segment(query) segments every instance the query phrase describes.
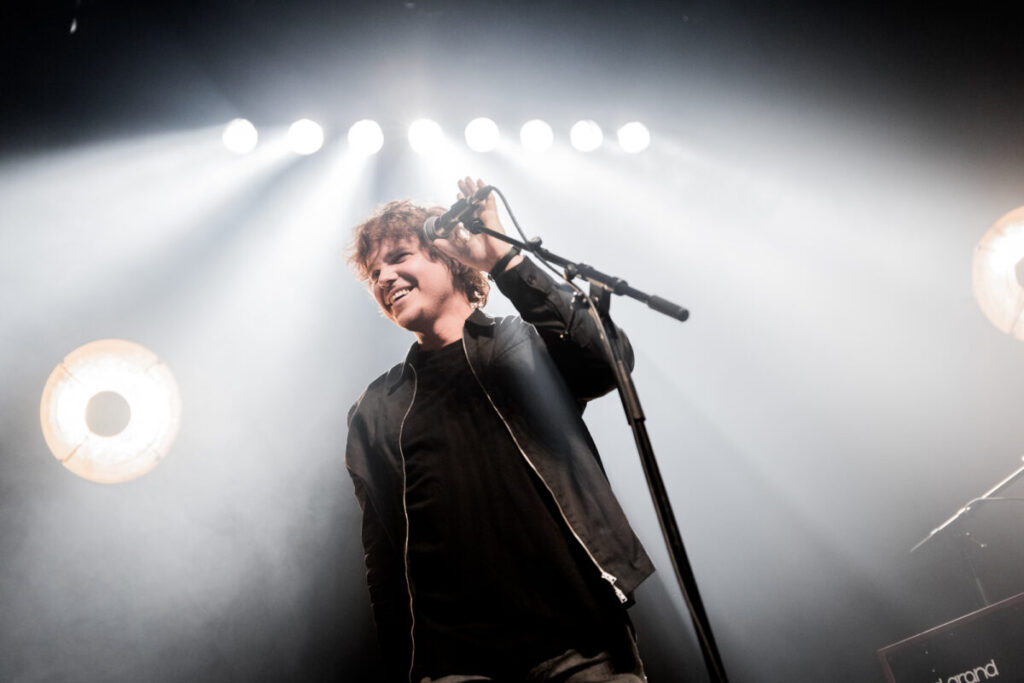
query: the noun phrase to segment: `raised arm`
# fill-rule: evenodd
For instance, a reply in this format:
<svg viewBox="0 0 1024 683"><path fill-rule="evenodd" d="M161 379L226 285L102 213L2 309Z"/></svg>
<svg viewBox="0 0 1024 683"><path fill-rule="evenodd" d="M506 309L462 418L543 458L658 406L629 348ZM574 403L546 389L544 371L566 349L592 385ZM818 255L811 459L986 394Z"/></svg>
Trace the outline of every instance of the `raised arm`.
<svg viewBox="0 0 1024 683"><path fill-rule="evenodd" d="M572 289L564 283L559 283L549 274L521 255L517 255L493 276L499 290L509 298L525 320L537 329L562 375L577 399L585 401L607 393L615 386L615 378L602 345L597 324L588 310L574 301ZM511 247L507 243L487 235L454 235L452 239L438 239L433 243L441 250L464 263L485 272L490 272ZM476 216L488 228L501 234L505 232L498 215L495 198L491 193L476 211ZM468 196L485 185L481 179L473 181L468 177L459 181L459 197ZM633 368L634 357L627 336L618 330L619 343L628 367Z"/></svg>

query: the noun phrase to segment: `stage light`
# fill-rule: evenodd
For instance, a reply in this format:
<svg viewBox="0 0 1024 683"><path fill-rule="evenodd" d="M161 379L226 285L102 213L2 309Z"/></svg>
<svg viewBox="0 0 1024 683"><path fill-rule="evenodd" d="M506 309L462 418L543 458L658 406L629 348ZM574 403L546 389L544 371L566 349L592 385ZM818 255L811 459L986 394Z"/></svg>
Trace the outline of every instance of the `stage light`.
<svg viewBox="0 0 1024 683"><path fill-rule="evenodd" d="M466 142L470 149L477 152L488 152L494 150L498 145L500 136L498 127L496 123L490 119L481 117L473 120L466 126L465 133Z"/></svg>
<svg viewBox="0 0 1024 683"><path fill-rule="evenodd" d="M520 130L520 137L522 145L528 152L539 153L546 151L552 146L554 139L554 135L551 126L542 120L535 119L525 123Z"/></svg>
<svg viewBox="0 0 1024 683"><path fill-rule="evenodd" d="M651 139L649 131L644 124L634 121L626 124L618 129L617 134L620 147L627 153L638 153L644 150L649 146Z"/></svg>
<svg viewBox="0 0 1024 683"><path fill-rule="evenodd" d="M599 125L594 120L581 120L572 126L570 133L570 142L575 149L581 152L590 152L599 148L603 142L603 134Z"/></svg>
<svg viewBox="0 0 1024 683"><path fill-rule="evenodd" d="M71 352L51 373L44 388L40 409L42 429L47 444L54 456L67 468L77 475L94 482L113 483L134 479L153 469L167 453L179 430L182 403L171 371L149 350L135 343L117 339L108 339L89 343Z"/></svg>
<svg viewBox="0 0 1024 683"><path fill-rule="evenodd" d="M310 155L316 152L322 147L324 140L324 133L320 125L309 119L302 119L295 122L290 126L287 136L289 147L295 152L302 155Z"/></svg>
<svg viewBox="0 0 1024 683"><path fill-rule="evenodd" d="M246 154L256 147L258 140L258 132L254 125L248 120L241 118L236 118L227 124L222 134L222 142L228 150L236 154Z"/></svg>
<svg viewBox="0 0 1024 683"><path fill-rule="evenodd" d="M420 119L413 122L410 126L408 132L408 140L413 150L420 154L428 154L437 151L440 147L443 140L443 132L439 124L429 119Z"/></svg>
<svg viewBox="0 0 1024 683"><path fill-rule="evenodd" d="M382 148L384 140L382 130L379 124L372 120L364 119L353 124L348 131L348 142L352 150L358 154L368 156L376 153Z"/></svg>
<svg viewBox="0 0 1024 683"><path fill-rule="evenodd" d="M984 314L999 330L1024 341L1024 207L1020 207L1001 217L986 233L976 248L972 268L972 277L974 294Z"/></svg>

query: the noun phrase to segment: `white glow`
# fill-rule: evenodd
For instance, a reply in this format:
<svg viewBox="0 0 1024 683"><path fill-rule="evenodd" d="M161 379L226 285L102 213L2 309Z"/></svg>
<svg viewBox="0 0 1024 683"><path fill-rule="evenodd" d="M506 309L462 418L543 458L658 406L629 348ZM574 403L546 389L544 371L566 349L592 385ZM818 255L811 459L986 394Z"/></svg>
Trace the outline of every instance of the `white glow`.
<svg viewBox="0 0 1024 683"><path fill-rule="evenodd" d="M497 124L492 120L488 118L481 117L473 120L466 126L465 133L466 142L470 149L477 152L488 152L493 150L498 146L500 135Z"/></svg>
<svg viewBox="0 0 1024 683"><path fill-rule="evenodd" d="M320 125L310 119L301 119L291 124L287 135L289 147L296 153L303 155L310 155L316 152L322 147L324 140L324 133Z"/></svg>
<svg viewBox="0 0 1024 683"><path fill-rule="evenodd" d="M618 129L617 134L620 147L627 153L638 153L646 149L650 145L651 137L647 128L640 122L634 121L626 124Z"/></svg>
<svg viewBox="0 0 1024 683"><path fill-rule="evenodd" d="M439 124L429 119L420 119L413 122L410 126L408 132L408 140L413 150L420 154L429 154L438 151L443 140L443 132Z"/></svg>
<svg viewBox="0 0 1024 683"><path fill-rule="evenodd" d="M177 386L169 369L149 349L125 340L107 339L86 344L69 354L52 372L45 386L40 408L41 424L45 440L54 456L66 467L77 475L94 482L111 483L133 480L151 470L166 455L178 432L180 422L181 404ZM98 435L90 430L86 418L89 401L100 392L111 392L121 395L129 405L131 418L124 429L111 436Z"/></svg>
<svg viewBox="0 0 1024 683"><path fill-rule="evenodd" d="M554 139L553 131L550 125L543 121L538 119L527 121L522 127L520 133L521 142L523 146L527 151L535 153L545 152L552 146Z"/></svg>
<svg viewBox="0 0 1024 683"><path fill-rule="evenodd" d="M599 148L603 142L603 134L599 125L594 120L581 120L572 126L570 133L570 142L575 149L581 152L590 152Z"/></svg>
<svg viewBox="0 0 1024 683"><path fill-rule="evenodd" d="M1024 206L1002 216L986 233L977 247L973 261L972 274L974 295L987 318L1003 332L1024 340L1024 289L1018 279L1018 268L1024 258Z"/></svg>
<svg viewBox="0 0 1024 683"><path fill-rule="evenodd" d="M358 154L368 156L376 153L382 148L384 140L383 132L379 124L373 120L365 119L352 124L348 132L348 142L351 149Z"/></svg>
<svg viewBox="0 0 1024 683"><path fill-rule="evenodd" d="M248 120L241 118L236 118L226 125L222 134L222 142L228 150L236 154L247 154L255 148L258 142L258 132L254 125Z"/></svg>

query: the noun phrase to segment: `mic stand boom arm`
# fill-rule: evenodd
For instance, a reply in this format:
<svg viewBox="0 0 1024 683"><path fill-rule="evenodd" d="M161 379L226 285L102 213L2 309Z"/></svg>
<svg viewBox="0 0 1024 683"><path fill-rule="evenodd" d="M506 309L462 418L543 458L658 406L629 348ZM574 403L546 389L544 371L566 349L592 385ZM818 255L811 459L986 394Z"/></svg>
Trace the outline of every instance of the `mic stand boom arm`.
<svg viewBox="0 0 1024 683"><path fill-rule="evenodd" d="M697 636L703 658L711 681L725 683L727 678L683 543L645 424L645 419L630 372L620 352L617 331L608 314L611 293L629 296L664 314L681 321L687 320L689 313L686 309L662 298L645 293L632 287L623 279L603 273L583 263L576 263L555 254L543 247L539 238L521 241L487 228L477 219L463 223L470 232L485 234L537 255L542 260L563 267L565 280L570 283L577 275L591 284L591 295L585 296L576 288L597 324L605 351L615 375L619 394L638 449L642 466L681 591Z"/></svg>
<svg viewBox="0 0 1024 683"><path fill-rule="evenodd" d="M543 247L541 238L534 238L523 242L494 231L480 225L475 225L467 228L472 232L484 233L516 246L523 250L534 253L543 260L563 267L566 280L571 280L578 276L586 280L593 286L597 286L613 294L627 296L647 305L654 310L683 322L689 318L688 310L661 297L646 293L631 286L625 280L602 272L584 263L576 263L555 254Z"/></svg>
<svg viewBox="0 0 1024 683"><path fill-rule="evenodd" d="M914 553L962 517L973 511L974 507L982 503L988 503L1012 501L1019 502L1021 498L1011 498L995 497L995 494L999 493L1024 476L1024 466L1021 466L1000 482L980 496L971 500L959 509L955 514L933 530L923 539L910 549L910 553ZM983 607L991 605L987 592L978 571L977 564L965 545L961 552L972 578L980 603ZM966 532L960 537L965 539L970 536L970 532Z"/></svg>
<svg viewBox="0 0 1024 683"><path fill-rule="evenodd" d="M930 540L949 526L964 514L970 511L972 505L985 500L999 500L992 497L1009 486L1024 475L1024 466L1021 466L995 486L978 497L973 499L959 509L955 514L933 530L923 539L916 544L910 549L910 553L913 553L930 541Z"/></svg>

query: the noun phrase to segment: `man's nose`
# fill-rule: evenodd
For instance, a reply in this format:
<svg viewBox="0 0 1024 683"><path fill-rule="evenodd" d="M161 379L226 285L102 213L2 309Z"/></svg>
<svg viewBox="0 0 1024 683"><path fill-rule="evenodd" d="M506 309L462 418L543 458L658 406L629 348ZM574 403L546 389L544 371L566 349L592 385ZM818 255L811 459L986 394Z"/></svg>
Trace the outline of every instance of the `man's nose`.
<svg viewBox="0 0 1024 683"><path fill-rule="evenodd" d="M391 284L397 277L397 274L393 266L388 265L382 267L378 275L377 283L381 288Z"/></svg>

